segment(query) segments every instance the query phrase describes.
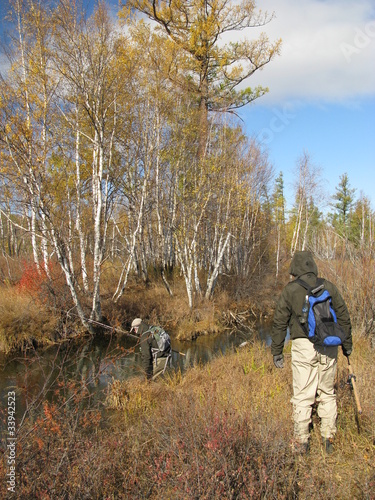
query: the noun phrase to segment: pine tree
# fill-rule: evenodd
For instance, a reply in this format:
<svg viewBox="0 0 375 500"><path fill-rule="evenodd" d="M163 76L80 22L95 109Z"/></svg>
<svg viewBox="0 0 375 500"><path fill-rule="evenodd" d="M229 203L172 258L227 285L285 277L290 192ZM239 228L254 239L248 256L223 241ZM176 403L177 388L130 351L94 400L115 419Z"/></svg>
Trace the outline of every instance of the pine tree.
<svg viewBox="0 0 375 500"><path fill-rule="evenodd" d="M169 1L161 0L130 0L122 12L123 17L127 17L129 9L133 8L146 15L158 24L177 48L184 54L185 61L181 72L176 66L170 66L170 76L174 83L185 89L197 105L199 112L199 127L198 158L202 158L206 152L208 133L208 111L229 111L242 107L268 92L268 89L260 86L254 88L248 87L237 91L238 85L268 63L279 53L281 41L279 40L272 44L263 32L257 40L248 40L225 43L219 43L227 32L241 31L247 28L264 26L274 17L256 9L254 0L242 0L238 2L231 0L194 0L187 2L176 0Z"/></svg>
<svg viewBox="0 0 375 500"><path fill-rule="evenodd" d="M339 235L350 239L350 220L354 202L354 197L355 189L351 189L348 176L345 172L344 174L340 176L340 182L333 197L333 199L337 202L331 205L335 211L330 217L332 225Z"/></svg>

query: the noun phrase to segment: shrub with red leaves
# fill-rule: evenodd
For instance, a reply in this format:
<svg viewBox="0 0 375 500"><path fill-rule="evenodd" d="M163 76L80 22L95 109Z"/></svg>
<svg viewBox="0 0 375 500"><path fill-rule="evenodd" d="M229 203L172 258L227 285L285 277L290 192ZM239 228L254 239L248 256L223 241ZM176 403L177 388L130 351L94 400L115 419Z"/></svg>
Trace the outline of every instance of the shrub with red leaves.
<svg viewBox="0 0 375 500"><path fill-rule="evenodd" d="M37 292L41 290L46 279L48 279L46 272L43 265L40 266L40 269L38 269L35 263L28 263L23 265L23 272L21 278L18 283L17 286L18 289L23 292Z"/></svg>

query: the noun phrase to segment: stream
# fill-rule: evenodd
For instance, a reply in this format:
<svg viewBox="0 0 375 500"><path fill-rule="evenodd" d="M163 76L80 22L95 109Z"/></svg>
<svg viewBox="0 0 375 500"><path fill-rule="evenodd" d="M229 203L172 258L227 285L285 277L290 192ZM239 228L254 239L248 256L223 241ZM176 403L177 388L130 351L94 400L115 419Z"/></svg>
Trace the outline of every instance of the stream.
<svg viewBox="0 0 375 500"><path fill-rule="evenodd" d="M5 408L9 392L14 391L16 396L16 421L21 421L26 410L32 408L45 399L51 400L57 384L66 383L70 381L82 382L93 397L100 401L104 401L108 385L114 380L124 380L142 374L139 347L134 347L137 339L124 335L115 335L105 334L90 338L78 339L11 357L0 354L0 395L3 409ZM270 345L269 324L256 326L255 332L238 332L213 336L202 336L193 341L183 342L172 339L172 369L184 373L189 367L210 362L214 357L239 347L243 343L258 338ZM0 429L4 425L1 420Z"/></svg>

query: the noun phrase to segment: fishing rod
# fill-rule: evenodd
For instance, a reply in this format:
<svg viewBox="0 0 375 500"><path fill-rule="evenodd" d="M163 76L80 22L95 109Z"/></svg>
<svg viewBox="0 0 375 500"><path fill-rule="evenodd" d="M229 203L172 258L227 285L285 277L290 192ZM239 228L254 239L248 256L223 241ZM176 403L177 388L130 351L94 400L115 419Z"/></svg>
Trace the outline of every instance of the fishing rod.
<svg viewBox="0 0 375 500"><path fill-rule="evenodd" d="M357 408L358 414L362 414L362 410L356 386L356 377L354 374L352 367L350 363L349 356L346 356L348 361L348 367L349 373L348 382L351 386L353 391L356 404Z"/></svg>
<svg viewBox="0 0 375 500"><path fill-rule="evenodd" d="M140 341L140 337L129 332L123 330L117 327L110 326L92 319L87 318L83 318L87 321L93 324L112 331L116 331L123 334L127 335L135 339L139 342ZM172 352L173 352L177 353L185 357L185 353L172 349L171 348ZM74 313L69 312L69 314L79 317L79 315Z"/></svg>
<svg viewBox="0 0 375 500"><path fill-rule="evenodd" d="M132 334L117 327L114 327L110 325L107 325L105 324L92 319L86 318L84 318L85 320L93 324L112 331L116 331L120 333L125 334L129 336L138 340L140 339L139 336ZM73 314L78 317L78 315Z"/></svg>

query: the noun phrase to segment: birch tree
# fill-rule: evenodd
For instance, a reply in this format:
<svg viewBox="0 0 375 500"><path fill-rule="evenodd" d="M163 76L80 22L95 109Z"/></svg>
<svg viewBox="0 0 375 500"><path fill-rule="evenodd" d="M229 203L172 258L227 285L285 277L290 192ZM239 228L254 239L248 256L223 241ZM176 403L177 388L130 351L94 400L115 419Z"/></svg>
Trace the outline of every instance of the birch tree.
<svg viewBox="0 0 375 500"><path fill-rule="evenodd" d="M321 197L320 174L319 168L312 163L310 156L308 152L304 152L298 161L296 170L298 180L295 185L295 204L293 208L293 215L292 219L293 233L290 250L292 256L298 248L300 250L305 250L307 245L307 239L311 217L314 213L310 213L309 208L309 201L316 199L319 190Z"/></svg>
<svg viewBox="0 0 375 500"><path fill-rule="evenodd" d="M374 213L371 207L370 200L361 192L359 199L354 205L352 214L350 227L354 242L362 249L371 248L373 243L374 225Z"/></svg>
<svg viewBox="0 0 375 500"><path fill-rule="evenodd" d="M177 182L175 195L176 197L177 209L174 234L177 256L185 281L188 299L189 307L193 308L193 302L194 288L199 294L200 286L198 279L197 257L199 234L206 213L206 209L212 194L210 183L206 171L202 169L197 169L198 165L193 158L186 157L182 159L181 166L176 178Z"/></svg>
<svg viewBox="0 0 375 500"><path fill-rule="evenodd" d="M91 163L91 196L93 239L92 296L90 319L101 320L100 284L101 270L106 244L108 223L115 194L116 185L113 181L116 175L114 164L114 142L118 116L118 102L122 75L117 64L117 36L104 4L100 4L94 14L88 21L78 16L70 2L61 1L55 15L55 30L56 68L62 80L61 87L61 104L59 108L68 128L76 137L76 151L75 156L77 205L76 210L80 215L80 160L79 143L80 137L84 137L86 146L91 152L91 159L85 154L82 159ZM83 239L79 215L76 226L80 235L82 253ZM66 113L66 103L70 103L73 112ZM80 123L76 113L80 113Z"/></svg>
<svg viewBox="0 0 375 500"><path fill-rule="evenodd" d="M50 13L47 5L45 9L32 1L26 3L22 0L11 0L10 5L10 16L16 28L11 37L11 44L8 48L7 54L10 64L9 77L2 79L3 122L4 126L1 136L5 148L10 177L13 169L23 181L23 196L30 219L30 230L34 263L39 271L42 260L44 271L49 275L48 263L49 259L47 244L45 221L43 215L39 210L41 184L40 180L46 176L47 160L50 151L48 130L49 126L51 101L55 88L55 84L50 74L49 47L51 28L47 21ZM41 231L40 238L36 236L38 229Z"/></svg>
<svg viewBox="0 0 375 500"><path fill-rule="evenodd" d="M207 299L211 297L222 268L225 254L229 246L233 228L233 218L237 210L236 201L236 192L241 181L238 164L240 157L238 147L241 151L243 137L239 129L235 127L229 127L226 118L222 120L216 120L211 135L215 136L210 139L212 147L212 153L205 163L212 187L213 194L209 204L205 226L208 237L206 241L202 242L202 247L206 249L200 251L207 255L205 266L207 276L205 290L205 298Z"/></svg>
<svg viewBox="0 0 375 500"><path fill-rule="evenodd" d="M51 230L50 221L52 207L55 203L49 204L53 199L53 188L56 184L53 180L54 168L50 165L53 152L53 143L51 129L56 82L53 77L50 58L51 24L50 13L37 3L31 1L26 3L18 0L11 3L16 22L18 38L13 40L12 47L13 51L8 53L12 63L6 77L2 79L1 86L3 107L1 108L4 127L0 136L4 146L3 155L8 168L5 174L13 186L13 196L18 194L22 196L13 199L13 209L30 215L30 225L25 230L30 234L35 264L39 270L39 249L41 247L45 270L48 276L48 264L47 241L52 251L56 251L55 244L59 239L57 229ZM63 262L66 252L58 252L58 258Z"/></svg>
<svg viewBox="0 0 375 500"><path fill-rule="evenodd" d="M3 123L0 139L3 145L3 155L8 166L6 173L24 195L30 216L30 231L34 252L34 260L39 262L37 240L44 252L46 240L60 264L82 323L90 330L89 319L101 320L100 284L101 268L105 254L108 223L118 184L115 179L121 173L117 166L118 157L115 144L120 97L126 81L117 64L118 48L125 45L118 43L119 34L115 30L102 3L89 20L80 16L70 1L62 0L55 11L47 12L31 1L24 5L17 0L15 11L23 35L16 47L18 51L8 77L1 82ZM91 295L91 313L85 314L81 289L74 267L75 235L79 235L83 289ZM87 240L91 243L93 255L93 265L90 274L85 265ZM86 218L91 209L91 222Z"/></svg>

